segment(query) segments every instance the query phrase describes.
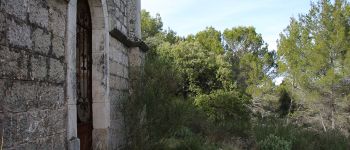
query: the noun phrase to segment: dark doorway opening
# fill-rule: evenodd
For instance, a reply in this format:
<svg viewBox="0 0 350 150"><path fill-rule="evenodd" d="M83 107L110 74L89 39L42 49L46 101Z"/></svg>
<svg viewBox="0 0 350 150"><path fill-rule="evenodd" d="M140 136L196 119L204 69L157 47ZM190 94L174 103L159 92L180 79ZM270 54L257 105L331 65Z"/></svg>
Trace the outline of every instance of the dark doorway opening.
<svg viewBox="0 0 350 150"><path fill-rule="evenodd" d="M77 7L77 32L76 37L77 43L76 48L76 52L77 90L77 122L78 136L80 140L80 150L88 150L92 149L92 128L93 130L92 121L92 43L92 33L91 16L89 6L87 0L78 0Z"/></svg>

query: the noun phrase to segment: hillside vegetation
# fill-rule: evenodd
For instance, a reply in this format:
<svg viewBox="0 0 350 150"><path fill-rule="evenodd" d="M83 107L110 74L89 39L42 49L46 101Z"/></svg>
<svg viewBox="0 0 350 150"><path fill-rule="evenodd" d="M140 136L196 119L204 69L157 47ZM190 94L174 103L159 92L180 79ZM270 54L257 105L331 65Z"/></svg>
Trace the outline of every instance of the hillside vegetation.
<svg viewBox="0 0 350 150"><path fill-rule="evenodd" d="M170 29L164 30L160 15L152 16L146 10L142 10L142 32L143 40L149 45L150 49L147 54L141 83L136 98L128 108L140 111L133 116L142 116L142 122L133 121L138 125L133 126L131 149L172 149L185 150L228 149L297 150L346 150L350 148L350 142L348 137L350 132L350 5L344 0L323 0L312 4L308 13L300 15L296 18L291 18L290 23L280 35L277 51L269 50L261 35L257 33L254 27L232 27L221 32L212 27L208 27L204 30L186 37L177 36L175 31ZM284 77L283 83L275 86L274 80L278 77Z"/></svg>

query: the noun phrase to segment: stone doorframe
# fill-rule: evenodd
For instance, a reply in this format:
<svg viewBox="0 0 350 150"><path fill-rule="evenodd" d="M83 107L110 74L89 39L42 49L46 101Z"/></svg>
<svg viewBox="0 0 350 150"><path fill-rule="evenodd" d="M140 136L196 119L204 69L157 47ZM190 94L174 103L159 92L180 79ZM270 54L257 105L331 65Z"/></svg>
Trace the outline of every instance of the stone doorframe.
<svg viewBox="0 0 350 150"><path fill-rule="evenodd" d="M109 55L109 36L107 4L105 0L88 0L90 8L92 25L92 96L93 102L92 106L93 120L93 149L107 149L108 141L108 131L110 124L110 104L108 96L109 96ZM76 103L77 99L76 90L76 29L77 7L77 0L69 0L68 3L67 20L65 61L67 66L66 79L66 97L68 110L67 117L67 133L68 149L79 149L79 140L77 137L77 108Z"/></svg>

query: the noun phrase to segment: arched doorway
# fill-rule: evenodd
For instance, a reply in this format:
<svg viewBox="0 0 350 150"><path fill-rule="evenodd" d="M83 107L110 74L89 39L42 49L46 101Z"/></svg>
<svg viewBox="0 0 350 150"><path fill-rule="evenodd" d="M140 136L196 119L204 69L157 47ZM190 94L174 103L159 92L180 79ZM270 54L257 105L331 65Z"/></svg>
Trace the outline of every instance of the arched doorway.
<svg viewBox="0 0 350 150"><path fill-rule="evenodd" d="M92 149L92 132L93 128L92 111L92 29L91 16L88 1L86 0L77 0L77 21L76 38L77 42L76 49L76 56L77 88L77 127L78 137L80 140L80 150L88 150Z"/></svg>

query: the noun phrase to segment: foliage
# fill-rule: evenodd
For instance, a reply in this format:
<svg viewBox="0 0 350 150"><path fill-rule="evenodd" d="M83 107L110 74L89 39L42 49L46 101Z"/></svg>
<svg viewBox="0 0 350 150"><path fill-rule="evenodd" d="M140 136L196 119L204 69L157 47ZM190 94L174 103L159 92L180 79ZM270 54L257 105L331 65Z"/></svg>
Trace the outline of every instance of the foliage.
<svg viewBox="0 0 350 150"><path fill-rule="evenodd" d="M212 27L208 27L204 30L199 32L195 35L195 41L199 42L203 47L203 48L212 52L215 52L215 54L222 54L224 51L222 44L222 37L221 32L216 30L216 29Z"/></svg>
<svg viewBox="0 0 350 150"><path fill-rule="evenodd" d="M245 117L249 116L249 111L248 107L249 103L249 97L240 93L232 91L228 92L220 90L219 90L207 95L205 94L197 96L195 100L195 105L206 112L209 117L210 118L215 121L221 121L230 120L238 118L243 119L243 117Z"/></svg>
<svg viewBox="0 0 350 150"><path fill-rule="evenodd" d="M344 0L336 0L332 2L329 0L322 0L312 5L308 14L304 15L300 15L298 19L292 18L290 24L281 35L278 43L279 71L286 77L286 81L290 85L291 93L296 101L302 102L308 97L321 103L326 104L313 111L319 113L320 117L329 118L325 121L321 120L325 131L328 128L335 129L337 124L336 115L336 105L342 99L342 82L349 74L348 69L350 65L347 63L350 44L350 36L349 11L350 5Z"/></svg>
<svg viewBox="0 0 350 150"><path fill-rule="evenodd" d="M244 131L248 131L250 127L250 109L249 111L250 98L243 94L238 92L232 91L227 92L227 91L218 90L211 93L207 95L206 94L200 95L195 98L195 105L205 112L211 121L212 120L216 124L223 128L225 130L226 128L229 132L238 134L243 136L248 134Z"/></svg>
<svg viewBox="0 0 350 150"><path fill-rule="evenodd" d="M254 96L259 95L260 91L268 85L271 80L270 76L273 70L272 70L275 66L274 62L275 56L275 52L269 52L267 48L267 44L263 40L261 34L257 34L254 27L235 27L231 29L226 29L223 34L225 41L225 47L227 54L231 56L232 69L234 73L234 77L233 78L236 82L239 88Z"/></svg>
<svg viewBox="0 0 350 150"><path fill-rule="evenodd" d="M278 137L274 135L270 134L267 138L260 142L259 143L260 150L291 150L291 143L285 140L281 139Z"/></svg>
<svg viewBox="0 0 350 150"><path fill-rule="evenodd" d="M282 83L280 90L280 94L279 101L280 105L279 108L280 116L282 116L282 117L287 115L291 113L293 113L295 105L292 101L290 96L288 92L285 88L282 87L284 86Z"/></svg>
<svg viewBox="0 0 350 150"><path fill-rule="evenodd" d="M281 120L274 118L266 118L262 119L259 119L254 128L254 133L255 137L259 144L260 144L271 135L278 137L278 138L291 143L291 149L296 150L346 150L350 145L350 140L346 136L342 135L339 131L335 130L331 130L326 132L319 132L312 130L307 129L291 124L285 124L285 120Z"/></svg>
<svg viewBox="0 0 350 150"><path fill-rule="evenodd" d="M188 88L188 92L194 94L206 93L210 93L211 91L225 87L231 86L225 84L231 84L228 82L223 82L226 80L220 80L223 78L229 78L230 74L224 71L225 69L229 69L229 64L222 65L222 56L218 55L211 51L204 48L200 43L196 42L189 42L186 41L178 43L172 50L172 54L174 61L175 65L179 71L182 75L184 81L183 85Z"/></svg>
<svg viewBox="0 0 350 150"><path fill-rule="evenodd" d="M231 51L239 53L238 55L239 55L246 52L258 53L261 49L264 44L261 34L256 33L255 28L253 27L235 27L231 29L226 29L223 34L224 34L224 38L227 44L227 49Z"/></svg>
<svg viewBox="0 0 350 150"><path fill-rule="evenodd" d="M297 114L305 114L313 118L318 118L315 114L319 113L330 121L336 108L342 108L343 112L347 111L347 107L333 104L341 101L346 104L346 96L350 95L348 86L350 54L349 50L350 38L349 22L350 8L344 0L337 0L333 3L327 0L323 0L318 3L313 4L309 13L305 15L300 15L299 19L292 18L290 24L281 35L278 44L278 52L268 50L267 45L260 34L256 32L254 27L234 27L221 32L212 27L208 27L196 34L185 37L180 37L171 29L163 30L163 23L159 14L153 17L146 11L142 10L142 29L143 39L150 48L147 54L144 70L140 71L143 76L141 84L133 91L137 97L129 102L126 112L133 112L130 116L143 116L127 123L131 124L143 119L141 127L134 126L132 134L140 137L134 139L138 145L129 149L219 149L234 147L230 140L238 136L245 140L253 137L260 149L345 149L350 146L348 139L336 130L328 130L324 132L306 127L307 121L294 118ZM285 79L282 85L276 86L272 80L277 76L276 69ZM329 105L324 108L305 106L317 102L320 106ZM260 115L251 115L257 112L264 112Z"/></svg>
<svg viewBox="0 0 350 150"><path fill-rule="evenodd" d="M206 143L205 139L203 137L196 134L192 132L189 128L183 127L176 131L172 137L165 139L164 138L161 142L163 145L163 147L158 149L180 150L201 150L205 149L209 150L212 149L214 150L215 146L209 143Z"/></svg>
<svg viewBox="0 0 350 150"><path fill-rule="evenodd" d="M154 19L150 14L150 13L145 10L142 10L141 15L141 27L142 37L143 39L147 39L149 37L153 37L160 33L162 31L163 23L159 14L158 13Z"/></svg>

